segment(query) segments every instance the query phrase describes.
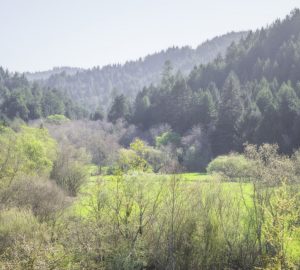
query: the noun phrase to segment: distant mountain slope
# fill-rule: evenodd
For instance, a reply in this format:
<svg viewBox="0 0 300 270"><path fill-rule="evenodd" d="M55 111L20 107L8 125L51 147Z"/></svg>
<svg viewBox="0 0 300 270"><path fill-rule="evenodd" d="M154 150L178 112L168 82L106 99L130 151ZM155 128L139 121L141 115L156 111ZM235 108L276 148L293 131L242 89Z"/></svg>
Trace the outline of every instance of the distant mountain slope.
<svg viewBox="0 0 300 270"><path fill-rule="evenodd" d="M175 70L181 70L182 73L187 74L192 70L195 65L205 64L215 59L218 54L224 55L227 48L234 42L238 41L248 33L246 32L232 32L205 42L195 49L187 46L182 48L174 47L145 57L136 61L127 62L123 65L109 65L102 68L97 67L86 70L78 70L70 68L62 68L62 72L58 69L46 72L41 72L34 74L25 74L30 80L34 79L39 80L44 85L50 87L64 90L72 99L91 111L95 109L100 105L106 108L111 102L111 97L117 94L124 94L131 99L145 86L152 84L156 84L160 81L162 70L165 62L170 60Z"/></svg>
<svg viewBox="0 0 300 270"><path fill-rule="evenodd" d="M191 136L195 127L201 130L202 141L194 145L188 144L191 148L187 154L190 159L198 151L200 159L203 153L211 153L215 156L235 151L241 151L245 142L260 145L264 143L271 143L278 144L280 151L290 154L300 146L300 9L295 9L285 19L276 21L268 27L250 33L238 43L229 47L225 57L219 57L206 65L201 65L196 68L187 76L175 75L171 73L167 74L166 79L160 86L144 88L136 97L132 110L131 123L146 130L161 124L169 124L174 130L182 135ZM188 142L192 142L189 137Z"/></svg>
<svg viewBox="0 0 300 270"><path fill-rule="evenodd" d="M73 119L80 118L87 116L86 111L77 105L66 95L60 91L46 87L39 86L38 84L29 82L24 76L16 73L11 73L0 66L0 124L8 123L16 118L19 118L25 121L33 120L55 114L61 114Z"/></svg>
<svg viewBox="0 0 300 270"><path fill-rule="evenodd" d="M80 71L83 71L83 69L74 67L54 67L53 69L45 71L31 72L26 72L25 75L26 77L29 81L44 80L48 79L51 76L55 74L65 73L68 75L73 75Z"/></svg>

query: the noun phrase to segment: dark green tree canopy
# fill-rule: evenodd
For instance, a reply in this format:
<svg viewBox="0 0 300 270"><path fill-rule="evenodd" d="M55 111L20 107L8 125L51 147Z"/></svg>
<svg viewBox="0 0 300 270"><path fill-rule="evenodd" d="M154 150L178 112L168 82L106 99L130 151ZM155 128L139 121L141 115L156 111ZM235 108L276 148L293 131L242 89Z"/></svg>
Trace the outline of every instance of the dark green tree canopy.
<svg viewBox="0 0 300 270"><path fill-rule="evenodd" d="M265 143L279 143L280 151L291 153L293 148L299 145L300 123L300 109L299 105L300 87L299 65L300 61L300 10L295 10L283 20L279 20L267 28L251 32L239 42L232 44L228 49L225 57L219 56L209 64L196 66L187 77L179 73L175 75L171 68L171 63L167 62L162 77L161 85L146 87L137 96L133 108L133 114L131 122L146 130L161 124L169 124L173 130L179 133L183 136L195 126L200 125L202 129L207 131L207 137L213 151L214 155L223 154L232 151L241 151L243 143L247 142L260 144Z"/></svg>
<svg viewBox="0 0 300 270"><path fill-rule="evenodd" d="M128 102L125 96L123 95L119 95L117 96L116 96L108 113L108 119L109 121L114 123L119 119L123 119L127 120L129 119L130 111L130 107Z"/></svg>
<svg viewBox="0 0 300 270"><path fill-rule="evenodd" d="M86 116L85 110L84 110L72 102L68 97L66 93L57 90L39 86L37 83L32 83L28 82L24 75L20 75L16 73L12 75L0 67L0 102L1 118L7 120L12 120L15 118L20 118L25 121L37 119L42 117L46 117L49 115L62 114L70 118L80 118Z"/></svg>

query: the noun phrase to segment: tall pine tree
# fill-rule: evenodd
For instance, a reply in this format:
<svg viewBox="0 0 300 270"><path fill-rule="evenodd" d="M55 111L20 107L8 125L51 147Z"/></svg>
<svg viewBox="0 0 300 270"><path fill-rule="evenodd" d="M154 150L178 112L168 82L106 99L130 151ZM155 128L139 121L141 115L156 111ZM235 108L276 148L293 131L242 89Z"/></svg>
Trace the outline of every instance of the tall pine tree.
<svg viewBox="0 0 300 270"><path fill-rule="evenodd" d="M213 135L212 146L214 154L217 155L224 154L234 150L238 150L241 145L240 139L239 128L240 121L243 114L243 105L241 97L240 83L238 78L232 71L228 76L224 84L223 89L221 95L220 107L215 131Z"/></svg>

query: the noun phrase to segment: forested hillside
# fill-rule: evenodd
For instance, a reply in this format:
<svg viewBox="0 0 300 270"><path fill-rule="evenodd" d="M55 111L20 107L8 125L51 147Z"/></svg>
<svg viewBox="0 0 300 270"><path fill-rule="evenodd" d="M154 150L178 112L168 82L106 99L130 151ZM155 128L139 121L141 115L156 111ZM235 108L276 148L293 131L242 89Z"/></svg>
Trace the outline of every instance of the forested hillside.
<svg viewBox="0 0 300 270"><path fill-rule="evenodd" d="M14 119L19 118L25 121L32 120L56 114L61 114L74 119L83 117L87 112L78 106L64 93L55 89L41 86L36 83L31 83L26 79L24 75L12 74L0 68L0 116L2 120L6 122Z"/></svg>
<svg viewBox="0 0 300 270"><path fill-rule="evenodd" d="M196 67L188 76L172 72L170 66L166 68L160 85L147 87L138 94L134 103L131 116L125 116L132 123L145 130L163 123L168 125L180 136L190 136L195 128L199 129L196 142L191 141L186 151L203 161L203 155L207 155L207 161L213 156L227 153L231 151L241 151L245 142L257 144L268 143L278 143L281 151L289 154L300 145L300 73L300 10L295 10L282 21L278 20L269 27L249 33L241 42L232 45L228 50L225 57L219 57L209 64Z"/></svg>
<svg viewBox="0 0 300 270"><path fill-rule="evenodd" d="M45 71L30 72L26 72L25 75L26 78L30 81L36 81L48 79L51 76L57 74L64 73L67 75L73 75L79 72L84 70L80 68L70 67L54 67L53 69Z"/></svg>
<svg viewBox="0 0 300 270"><path fill-rule="evenodd" d="M46 76L51 74L50 77L41 83L46 86L52 88L63 89L72 99L91 111L95 110L99 106L107 107L110 104L111 98L118 94L123 94L130 98L134 98L137 92L145 86L158 83L161 76L163 66L166 61L171 61L175 69L179 69L184 73L190 72L195 65L207 63L211 61L219 54L224 54L228 46L233 42L237 41L247 33L243 32L236 33L232 32L223 36L218 37L206 42L194 49L187 46L181 48L175 47L147 56L136 61L129 61L123 65L118 64L101 67L96 67L86 70L81 70L72 75L73 69L65 69L65 72L59 73L54 70L49 72L33 74L27 74L28 78L38 80Z"/></svg>

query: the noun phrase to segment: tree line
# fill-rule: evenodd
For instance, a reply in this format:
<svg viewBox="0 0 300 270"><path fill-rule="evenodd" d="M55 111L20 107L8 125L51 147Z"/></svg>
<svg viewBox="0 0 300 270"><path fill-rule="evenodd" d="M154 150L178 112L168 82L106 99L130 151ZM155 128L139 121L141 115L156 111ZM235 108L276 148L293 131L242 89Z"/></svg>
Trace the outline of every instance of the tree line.
<svg viewBox="0 0 300 270"><path fill-rule="evenodd" d="M138 93L134 102L130 103L123 94L115 98L108 114L108 120L115 122L118 118L123 118L145 131L162 124L168 124L175 133L182 137L189 136L197 126L201 129L202 152L207 154L209 158L232 151L242 151L244 142L247 142L260 145L264 143L277 143L281 152L289 154L295 149L299 147L300 123L300 78L298 72L300 68L300 11L296 9L282 21L278 20L270 26L250 33L239 42L230 46L225 57L218 57L210 64L197 66L188 76L173 71L171 62L166 62L160 85L146 87Z"/></svg>
<svg viewBox="0 0 300 270"><path fill-rule="evenodd" d="M0 67L0 116L2 121L8 123L17 118L21 119L26 122L32 120L46 117L50 115L59 114L64 115L69 118L74 119L81 118L87 115L86 111L70 99L66 94L59 90L52 88L43 87L36 83L32 83L27 80L24 75L16 73L12 74Z"/></svg>
<svg viewBox="0 0 300 270"><path fill-rule="evenodd" d="M162 51L154 53L133 61L128 61L124 64L119 64L109 65L102 67L95 67L85 70L66 68L59 70L59 69L43 73L27 74L28 79L37 81L42 85L52 88L61 89L67 93L74 101L82 106L90 112L92 112L100 106L106 109L110 103L111 99L118 95L123 94L127 96L130 100L133 99L143 86L159 83L163 65L166 60L171 60L175 68L180 70L186 74L190 72L195 65L207 63L211 61L219 54L223 55L230 44L234 41L238 41L241 37L245 36L246 32L231 32L207 41L200 45L194 49L188 46L180 47L172 47Z"/></svg>

